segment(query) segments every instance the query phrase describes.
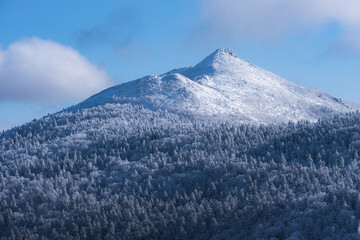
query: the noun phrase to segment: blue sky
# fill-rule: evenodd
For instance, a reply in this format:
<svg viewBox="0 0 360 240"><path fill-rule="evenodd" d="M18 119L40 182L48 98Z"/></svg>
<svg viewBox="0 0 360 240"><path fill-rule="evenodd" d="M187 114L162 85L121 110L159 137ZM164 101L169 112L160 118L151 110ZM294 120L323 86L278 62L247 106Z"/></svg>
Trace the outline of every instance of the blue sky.
<svg viewBox="0 0 360 240"><path fill-rule="evenodd" d="M360 80L360 2L353 0L336 1L332 0L305 0L298 3L285 0L255 0L250 2L243 0L174 0L170 1L160 0L106 1L84 0L0 0L0 129L24 123L70 106L109 86L136 79L145 75L156 75L178 67L194 65L218 48L231 48L242 58L275 73L288 80L304 86L318 89L349 101L360 103Z"/></svg>

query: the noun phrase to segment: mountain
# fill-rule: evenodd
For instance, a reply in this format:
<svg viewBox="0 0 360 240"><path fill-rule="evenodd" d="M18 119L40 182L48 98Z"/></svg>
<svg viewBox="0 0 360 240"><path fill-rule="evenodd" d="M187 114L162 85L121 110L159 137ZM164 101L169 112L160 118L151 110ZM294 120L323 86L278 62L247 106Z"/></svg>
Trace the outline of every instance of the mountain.
<svg viewBox="0 0 360 240"><path fill-rule="evenodd" d="M234 52L228 49L218 49L198 64L192 67L175 69L159 76L148 76L109 88L93 96L70 109L74 110L91 107L108 103L126 103L141 104L147 108L154 110L159 109L166 109L171 112L183 114L195 117L211 117L221 119L231 119L244 123L278 123L291 121L306 120L312 121L338 114L359 110L360 106L356 104L346 102L322 92L316 90L298 86L279 77L272 73L257 67L244 60L238 58Z"/></svg>
<svg viewBox="0 0 360 240"><path fill-rule="evenodd" d="M360 198L360 112L353 112L334 116L315 122L304 121L265 125L245 124L235 121L216 121L221 104L216 102L214 94L245 98L241 89L251 90L251 86L263 87L252 92L262 102L264 89L280 95L275 97L284 104L284 93L280 94L279 89L292 89L303 90L303 101L309 104L318 92L296 86L240 60L230 50L219 50L194 67L174 70L158 77L149 77L121 85L105 91L76 106L0 133L0 239L173 239L274 239L298 240L311 239L332 239L359 240ZM323 94L324 103L332 103L331 111L336 112L351 105ZM215 114L215 118L202 118L211 111ZM247 82L241 83L238 71L242 73ZM270 79L274 85L273 90L264 79ZM230 67L235 61L239 64L238 68ZM223 120L241 115L233 114ZM193 111L203 109L200 115ZM155 97L163 97L157 103ZM206 105L206 100L215 105Z"/></svg>

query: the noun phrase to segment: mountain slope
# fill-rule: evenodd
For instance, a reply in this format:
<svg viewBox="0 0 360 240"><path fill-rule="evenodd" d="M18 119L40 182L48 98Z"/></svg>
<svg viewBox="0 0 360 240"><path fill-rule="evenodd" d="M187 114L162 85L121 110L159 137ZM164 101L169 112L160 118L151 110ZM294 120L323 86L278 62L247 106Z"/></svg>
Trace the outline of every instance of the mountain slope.
<svg viewBox="0 0 360 240"><path fill-rule="evenodd" d="M272 73L259 68L239 58L230 49L218 49L194 67L176 69L159 76L148 76L107 89L93 96L81 103L71 108L73 110L91 107L108 103L126 103L141 104L150 109L165 109L169 111L197 117L208 116L224 119L235 119L240 122L249 123L278 123L291 121L306 120L313 121L336 114L359 110L360 106L355 104L344 102L342 100L316 90L298 86L279 77Z"/></svg>
<svg viewBox="0 0 360 240"><path fill-rule="evenodd" d="M357 232L360 216L360 112L313 123L305 122L266 126L242 125L235 123L217 123L184 117L164 111L154 111L129 104L108 104L89 109L53 114L0 134L0 239L190 239L360 239Z"/></svg>

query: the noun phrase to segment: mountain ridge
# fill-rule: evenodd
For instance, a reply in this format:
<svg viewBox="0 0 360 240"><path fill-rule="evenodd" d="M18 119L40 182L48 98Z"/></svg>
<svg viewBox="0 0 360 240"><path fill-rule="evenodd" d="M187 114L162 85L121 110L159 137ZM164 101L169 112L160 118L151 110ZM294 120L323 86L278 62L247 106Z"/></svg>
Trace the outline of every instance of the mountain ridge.
<svg viewBox="0 0 360 240"><path fill-rule="evenodd" d="M183 114L194 117L211 117L221 119L233 120L245 123L256 123L265 124L304 120L312 121L338 114L359 110L360 106L356 104L345 102L330 95L317 90L299 86L284 79L270 72L253 65L249 62L241 59L230 49L220 48L192 67L178 68L157 76L148 76L109 88L91 97L79 104L68 109L73 110L111 103L125 103L140 104L150 109L166 109L171 112Z"/></svg>

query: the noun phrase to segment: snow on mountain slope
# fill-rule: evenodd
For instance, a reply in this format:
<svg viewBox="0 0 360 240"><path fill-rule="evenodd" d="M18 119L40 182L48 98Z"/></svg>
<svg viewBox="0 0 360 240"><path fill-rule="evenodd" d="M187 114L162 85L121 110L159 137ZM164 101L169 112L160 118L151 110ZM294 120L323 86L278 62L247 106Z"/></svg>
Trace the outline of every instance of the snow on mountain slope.
<svg viewBox="0 0 360 240"><path fill-rule="evenodd" d="M230 49L218 49L194 67L179 68L159 76L147 76L137 80L118 85L102 91L70 109L73 110L111 103L126 103L141 104L150 109L165 109L169 111L199 117L210 116L221 119L231 119L247 123L276 123L303 120L313 121L336 114L359 110L360 106L356 104L344 102L340 99L319 91L299 86L287 81L272 73L259 68L239 58Z"/></svg>

